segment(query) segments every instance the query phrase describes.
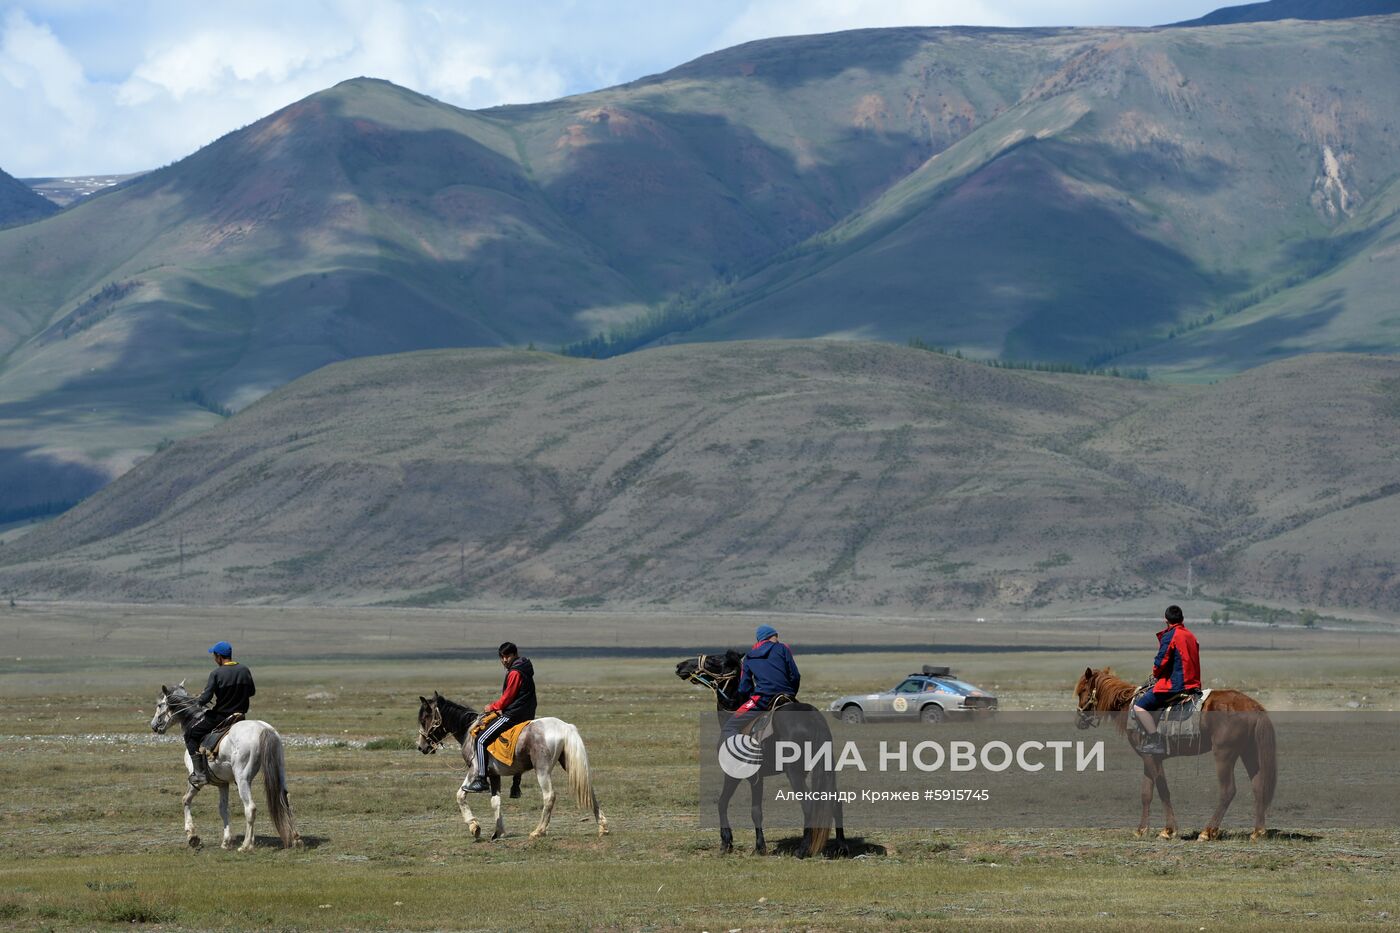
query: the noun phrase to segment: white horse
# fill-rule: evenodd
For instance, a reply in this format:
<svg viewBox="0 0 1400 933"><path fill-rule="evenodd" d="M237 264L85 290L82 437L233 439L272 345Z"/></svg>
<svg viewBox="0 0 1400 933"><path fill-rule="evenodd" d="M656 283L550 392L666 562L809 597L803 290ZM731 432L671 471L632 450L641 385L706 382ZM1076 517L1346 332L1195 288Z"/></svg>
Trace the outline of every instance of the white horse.
<svg viewBox="0 0 1400 933"><path fill-rule="evenodd" d="M264 721L244 720L232 726L219 747L217 757L210 765L211 782L219 789L219 810L224 826L221 848L233 848L229 814L229 784L236 784L245 816L245 834L238 851L251 851L255 845L254 824L256 812L252 794L252 780L262 771L265 793L272 821L285 847L302 847L302 841L295 825L287 787L282 743L277 731ZM161 687L151 727L156 734L165 734L172 721L177 721L185 731L204 717L206 711L188 694L183 681L174 688ZM202 844L195 832L190 806L199 789L191 786L183 797L184 823L188 844L196 848ZM193 764L187 750L184 755L186 773L193 773Z"/></svg>
<svg viewBox="0 0 1400 933"><path fill-rule="evenodd" d="M576 727L556 718L546 717L532 720L518 739L513 765L506 769L492 756L485 774L490 785L494 822L493 841L504 835L500 790L501 777L535 770L544 803L538 825L530 834L531 840L546 835L556 798L551 775L556 764L568 772L570 789L577 805L597 821L599 837L608 833L608 822L597 803L593 790L587 752ZM469 726L479 716L475 710L452 701L435 692L432 698L420 697L418 749L424 754L433 754L451 734L461 745L463 758L468 768L467 779L455 795L463 818L474 838L480 839L481 828L468 803L470 795L465 789L473 774L474 743L468 735Z"/></svg>

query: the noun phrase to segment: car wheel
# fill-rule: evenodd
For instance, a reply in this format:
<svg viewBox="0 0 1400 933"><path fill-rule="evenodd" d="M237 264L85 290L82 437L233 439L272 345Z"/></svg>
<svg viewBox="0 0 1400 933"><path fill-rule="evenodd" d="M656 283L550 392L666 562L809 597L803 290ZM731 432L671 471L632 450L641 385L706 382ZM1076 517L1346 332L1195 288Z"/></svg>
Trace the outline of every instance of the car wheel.
<svg viewBox="0 0 1400 933"><path fill-rule="evenodd" d="M843 722L854 725L863 723L865 719L862 709L853 703L842 708L841 718Z"/></svg>
<svg viewBox="0 0 1400 933"><path fill-rule="evenodd" d="M920 716L921 721L925 723L935 724L945 721L946 717L945 711L939 706L935 704L930 704L925 706L921 709Z"/></svg>

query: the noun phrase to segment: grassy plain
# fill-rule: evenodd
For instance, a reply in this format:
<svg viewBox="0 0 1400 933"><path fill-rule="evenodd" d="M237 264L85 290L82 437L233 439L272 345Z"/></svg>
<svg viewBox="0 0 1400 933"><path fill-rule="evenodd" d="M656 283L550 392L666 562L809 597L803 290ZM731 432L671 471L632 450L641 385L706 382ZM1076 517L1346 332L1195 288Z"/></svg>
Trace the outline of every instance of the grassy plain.
<svg viewBox="0 0 1400 933"><path fill-rule="evenodd" d="M189 610L70 606L0 609L0 926L18 928L306 929L891 929L1268 929L1378 923L1400 916L1400 832L1309 830L1278 817L1276 837L1251 846L1239 832L1247 813L1238 800L1220 843L1135 841L1126 812L1121 830L874 831L850 826L868 857L836 862L718 854L714 831L700 827L695 784L696 716L710 707L709 696L674 679L673 662L693 652L741 643L761 616L651 616L257 609ZM1071 623L983 624L903 619L857 620L809 616L776 618L802 662L807 699L819 703L843 693L887 684L922 661L938 660L999 693L1006 709L1069 708L1073 676L1089 663L1138 672L1150 647L1151 624L1110 620ZM461 760L449 753L426 759L411 748L418 695L434 690L480 704L500 685L491 646L513 636L536 661L545 710L577 724L589 746L595 784L614 831L602 841L561 801L549 838L529 842L539 792L527 778L524 800L507 803L507 838L497 843L471 842L452 802ZM185 849L180 829L178 740L151 738L146 724L159 683L204 677L203 648L216 637L228 637L257 673L260 690L254 709L287 737L289 779L306 850L281 851L264 819L253 854ZM1397 708L1400 641L1383 634L1202 626L1209 681L1243 687L1278 709ZM214 794L203 794L195 812L204 839L218 838ZM1207 801L1178 800L1187 831L1205 819ZM740 841L748 841L743 803L734 812Z"/></svg>

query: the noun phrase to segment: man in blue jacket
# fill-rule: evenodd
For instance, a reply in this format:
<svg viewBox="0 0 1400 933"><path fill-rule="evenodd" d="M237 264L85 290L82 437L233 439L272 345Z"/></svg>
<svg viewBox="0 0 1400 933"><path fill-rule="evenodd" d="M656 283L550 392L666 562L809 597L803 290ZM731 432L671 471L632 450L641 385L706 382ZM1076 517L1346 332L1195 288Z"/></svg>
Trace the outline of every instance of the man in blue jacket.
<svg viewBox="0 0 1400 933"><path fill-rule="evenodd" d="M796 697L800 684L800 674L788 646L779 641L777 631L769 625L760 625L756 631L756 642L744 658L738 690L740 695L749 697L737 710L721 731L726 738L740 731L745 722L772 708L774 701L781 695Z"/></svg>

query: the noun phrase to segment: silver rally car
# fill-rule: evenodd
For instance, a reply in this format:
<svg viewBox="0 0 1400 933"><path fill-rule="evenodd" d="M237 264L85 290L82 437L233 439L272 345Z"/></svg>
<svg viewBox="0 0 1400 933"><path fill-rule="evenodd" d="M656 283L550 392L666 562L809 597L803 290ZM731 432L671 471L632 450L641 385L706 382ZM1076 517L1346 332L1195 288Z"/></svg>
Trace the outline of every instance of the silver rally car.
<svg viewBox="0 0 1400 933"><path fill-rule="evenodd" d="M925 665L921 672L910 674L893 688L885 692L841 697L831 703L827 710L834 716L847 723L856 724L867 721L919 720L929 723L937 723L954 716L967 716L992 713L997 709L998 697L952 676L950 668Z"/></svg>

